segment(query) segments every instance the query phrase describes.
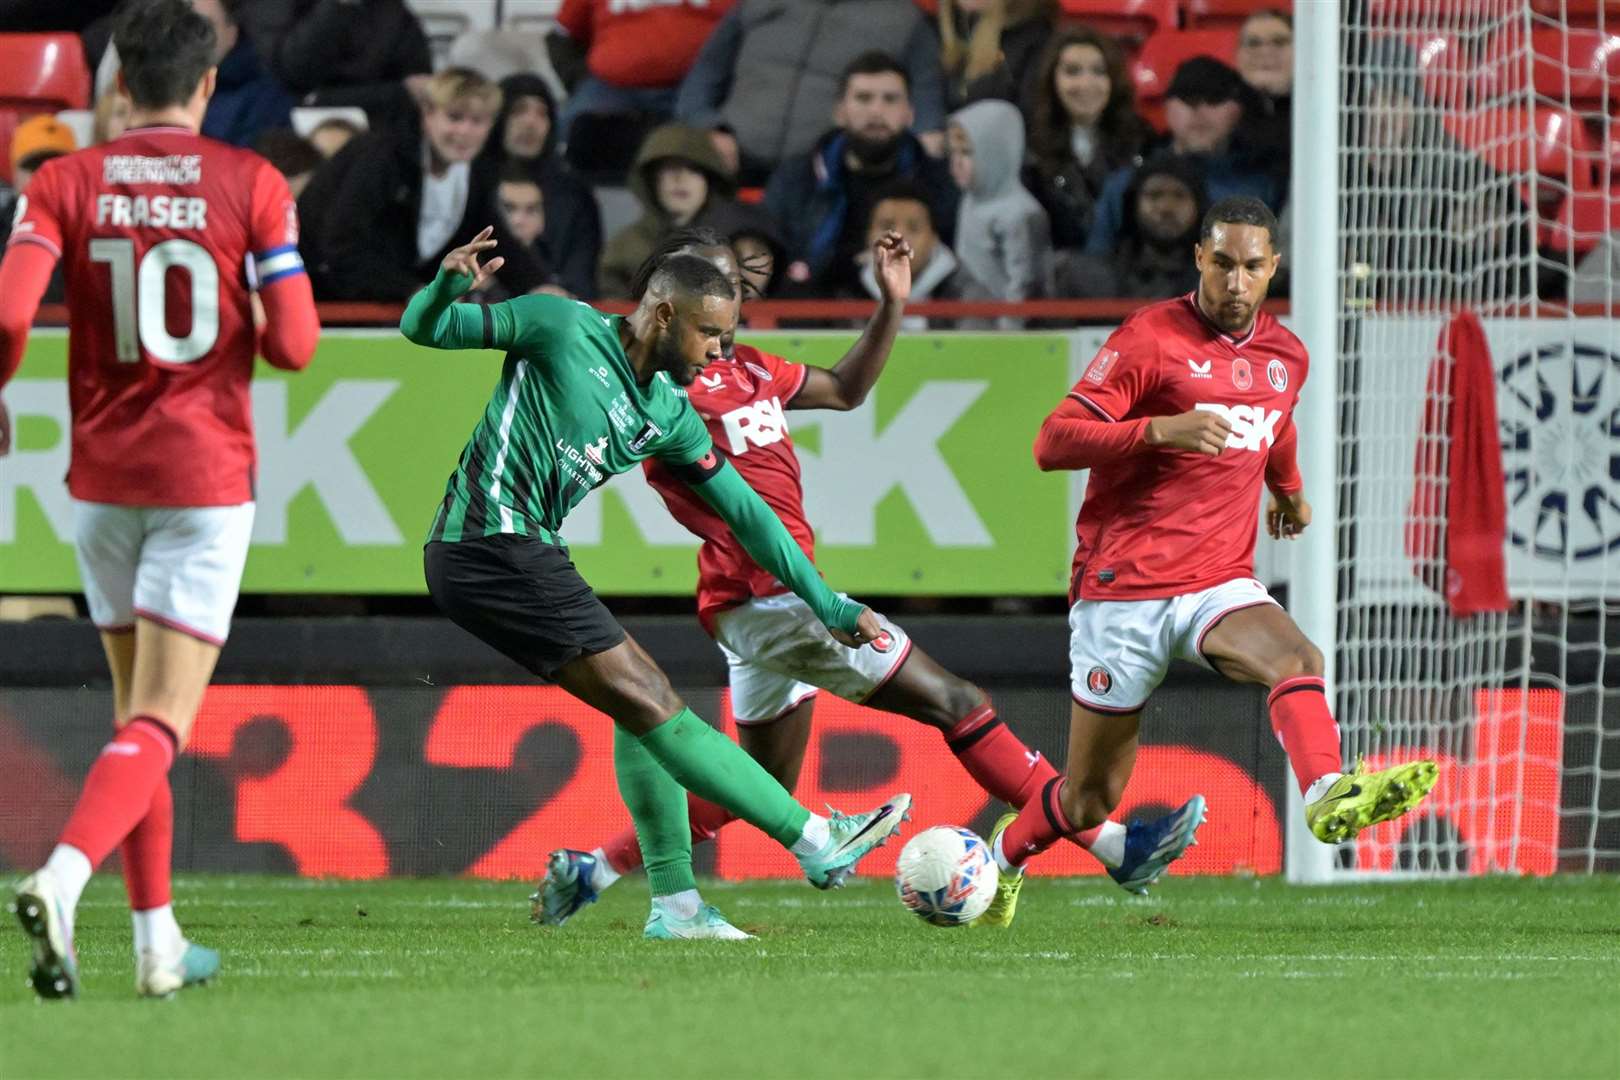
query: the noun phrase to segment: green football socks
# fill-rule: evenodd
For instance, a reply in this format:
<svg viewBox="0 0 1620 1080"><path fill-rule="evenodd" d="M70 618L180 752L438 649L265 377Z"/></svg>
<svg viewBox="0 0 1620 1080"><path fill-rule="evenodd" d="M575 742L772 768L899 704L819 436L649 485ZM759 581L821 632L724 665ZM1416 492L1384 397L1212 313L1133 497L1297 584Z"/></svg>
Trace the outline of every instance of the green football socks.
<svg viewBox="0 0 1620 1080"><path fill-rule="evenodd" d="M736 743L722 735L689 709L682 710L638 740L675 781L670 786L680 797L679 820L681 830L687 830L688 820L681 787L734 813L788 848L800 840L811 815L761 766ZM650 875L656 857L632 803L631 808ZM690 865L690 840L688 831L681 836Z"/></svg>
<svg viewBox="0 0 1620 1080"><path fill-rule="evenodd" d="M696 889L692 863L692 850L686 791L637 738L615 726L614 765L620 794L631 815L644 858L644 863L652 895L658 897Z"/></svg>

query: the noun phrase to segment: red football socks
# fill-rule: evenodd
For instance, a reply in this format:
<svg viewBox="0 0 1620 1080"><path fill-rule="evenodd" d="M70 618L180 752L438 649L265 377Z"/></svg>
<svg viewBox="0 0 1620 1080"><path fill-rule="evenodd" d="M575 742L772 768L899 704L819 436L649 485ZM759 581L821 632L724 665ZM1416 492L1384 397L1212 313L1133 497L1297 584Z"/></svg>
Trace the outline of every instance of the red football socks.
<svg viewBox="0 0 1620 1080"><path fill-rule="evenodd" d="M1061 776L1053 775L1043 786L1038 796L1027 803L1020 812L1018 818L1000 835L1001 853L1011 867L1019 867L1032 856L1045 850L1061 839L1069 839L1089 847L1082 839L1083 835L1069 820L1062 809L1060 797L1064 782ZM1100 825L1093 830L1086 830L1094 837L1104 827Z"/></svg>
<svg viewBox="0 0 1620 1080"><path fill-rule="evenodd" d="M1308 790L1314 781L1327 774L1341 771L1340 732L1327 704L1324 679L1314 676L1301 676L1285 680L1273 688L1268 698L1271 724L1289 759L1302 793Z"/></svg>
<svg viewBox="0 0 1620 1080"><path fill-rule="evenodd" d="M83 852L93 869L149 814L157 787L165 782L178 748L178 737L165 723L151 716L136 716L102 750L86 778L80 797L58 841Z"/></svg>
<svg viewBox="0 0 1620 1080"><path fill-rule="evenodd" d="M1040 754L1029 749L997 716L992 705L987 702L962 718L945 736L947 746L977 783L991 796L1016 808L1022 808L1057 774L1052 765Z"/></svg>
<svg viewBox="0 0 1620 1080"><path fill-rule="evenodd" d="M173 800L167 774L159 779L146 814L129 833L119 848L126 890L132 911L141 912L161 907L171 902L170 880L173 827Z"/></svg>
<svg viewBox="0 0 1620 1080"><path fill-rule="evenodd" d="M737 818L726 809L688 793L688 808L691 837L694 845L713 839L720 829ZM601 846L610 866L620 876L643 866L643 856L633 825Z"/></svg>

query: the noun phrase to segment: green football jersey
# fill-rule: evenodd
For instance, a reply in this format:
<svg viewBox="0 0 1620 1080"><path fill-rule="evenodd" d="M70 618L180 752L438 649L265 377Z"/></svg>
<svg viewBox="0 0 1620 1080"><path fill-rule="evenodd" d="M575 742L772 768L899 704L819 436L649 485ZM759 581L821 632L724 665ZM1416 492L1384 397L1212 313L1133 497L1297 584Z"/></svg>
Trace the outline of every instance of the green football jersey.
<svg viewBox="0 0 1620 1080"><path fill-rule="evenodd" d="M494 394L462 452L430 531L429 540L457 541L502 533L537 537L558 545L565 516L593 489L652 455L681 466L698 460L711 451L711 438L684 391L662 371L641 386L620 342L620 316L605 315L584 303L548 295L528 295L491 307L487 320L507 323L499 308L507 307L512 327L510 344Z"/></svg>

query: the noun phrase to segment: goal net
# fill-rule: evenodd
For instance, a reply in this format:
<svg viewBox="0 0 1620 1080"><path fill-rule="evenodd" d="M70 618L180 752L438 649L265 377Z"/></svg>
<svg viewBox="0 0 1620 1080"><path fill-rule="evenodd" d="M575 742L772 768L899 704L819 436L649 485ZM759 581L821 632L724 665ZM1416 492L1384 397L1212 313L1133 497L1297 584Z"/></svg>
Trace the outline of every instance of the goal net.
<svg viewBox="0 0 1620 1080"><path fill-rule="evenodd" d="M1617 255L1611 168L1611 118L1620 101L1620 8L1617 0L1339 0L1337 100L1300 100L1299 109L1337 109L1337 376L1336 489L1334 677L1346 758L1372 767L1426 755L1442 763L1439 784L1421 812L1364 833L1304 877L1328 881L1368 874L1554 873L1620 870L1620 340L1612 317Z"/></svg>

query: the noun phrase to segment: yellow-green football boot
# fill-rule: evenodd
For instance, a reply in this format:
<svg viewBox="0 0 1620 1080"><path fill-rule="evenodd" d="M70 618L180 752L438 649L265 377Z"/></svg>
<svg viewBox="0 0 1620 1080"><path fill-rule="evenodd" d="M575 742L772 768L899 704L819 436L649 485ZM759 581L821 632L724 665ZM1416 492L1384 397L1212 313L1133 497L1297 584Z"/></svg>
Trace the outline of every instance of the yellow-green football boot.
<svg viewBox="0 0 1620 1080"><path fill-rule="evenodd" d="M1438 780L1438 766L1433 760L1418 760L1371 773L1365 770L1365 761L1358 762L1355 770L1338 778L1322 796L1304 807L1306 820L1312 834L1324 843L1337 844L1353 839L1360 831L1373 825L1399 817L1419 805Z"/></svg>
<svg viewBox="0 0 1620 1080"><path fill-rule="evenodd" d="M1022 870L1015 872L1000 872L995 897L985 912L972 922L972 927L990 927L1009 928L1015 917L1019 895L1024 879ZM1009 812L997 820L990 837L990 849L994 852L996 840L1018 816L1017 812Z"/></svg>

